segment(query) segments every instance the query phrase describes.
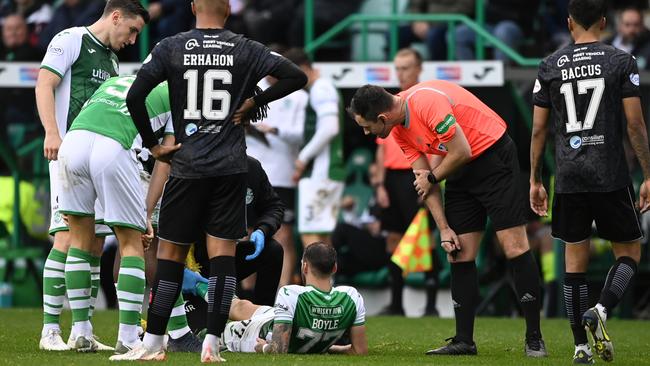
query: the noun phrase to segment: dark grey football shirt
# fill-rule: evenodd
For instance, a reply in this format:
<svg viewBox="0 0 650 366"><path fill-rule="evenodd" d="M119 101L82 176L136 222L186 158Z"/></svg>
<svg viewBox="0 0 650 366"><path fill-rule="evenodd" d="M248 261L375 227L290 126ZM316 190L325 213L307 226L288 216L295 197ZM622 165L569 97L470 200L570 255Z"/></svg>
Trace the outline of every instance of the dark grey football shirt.
<svg viewBox="0 0 650 366"><path fill-rule="evenodd" d="M538 106L553 109L555 128L556 192L563 193L586 192L609 192L625 187L631 183L623 148L623 115L622 99L640 96L638 71L636 61L630 54L599 42L568 45L541 61L534 89L533 103Z"/></svg>
<svg viewBox="0 0 650 366"><path fill-rule="evenodd" d="M171 171L172 176L182 178L196 178L220 176L247 172L247 163L244 130L242 126L235 126L231 120L234 113L246 99L253 96L255 88L259 80L272 72L281 63L289 61L261 44L224 29L194 29L162 40L145 60L137 75L155 83L168 79L172 115L177 143L182 143L181 149L174 155Z"/></svg>

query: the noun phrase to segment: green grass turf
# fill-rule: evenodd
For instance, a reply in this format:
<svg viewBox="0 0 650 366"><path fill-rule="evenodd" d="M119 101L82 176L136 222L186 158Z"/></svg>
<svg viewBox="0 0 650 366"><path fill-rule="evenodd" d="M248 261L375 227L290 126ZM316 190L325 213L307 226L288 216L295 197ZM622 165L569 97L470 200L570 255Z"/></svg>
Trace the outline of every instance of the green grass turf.
<svg viewBox="0 0 650 366"><path fill-rule="evenodd" d="M453 335L454 323L452 319L422 318L417 319L394 317L370 317L367 322L367 331L369 342L369 355L364 357L352 357L336 355L284 355L278 356L223 353L229 364L250 365L280 364L285 365L409 365L422 364L453 365L570 365L572 360L573 344L568 322L563 319L542 321L542 329L550 357L543 359L528 359L523 356L524 319L482 318L477 320L475 337L478 347L479 357L439 357L425 356L424 352L432 346L443 344L446 337ZM0 365L78 365L87 366L115 364L108 361L110 353L78 354L71 352L46 352L37 350L41 326L41 311L37 309L0 309ZM615 345L615 356L614 365L650 365L650 337L650 322L613 320L607 323ZM98 311L93 320L96 334L109 345L115 343L117 332L117 311ZM195 365L200 363L198 355L170 353L166 365ZM70 312L65 310L62 318L65 340L69 334ZM605 363L598 359L597 363Z"/></svg>

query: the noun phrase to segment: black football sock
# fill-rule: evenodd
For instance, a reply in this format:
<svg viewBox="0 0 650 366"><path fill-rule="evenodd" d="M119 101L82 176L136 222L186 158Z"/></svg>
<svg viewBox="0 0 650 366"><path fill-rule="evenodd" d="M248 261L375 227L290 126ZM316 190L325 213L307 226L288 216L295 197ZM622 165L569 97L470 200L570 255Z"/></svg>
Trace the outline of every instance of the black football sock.
<svg viewBox="0 0 650 366"><path fill-rule="evenodd" d="M474 261L469 262L463 262L451 263L451 292L455 315L456 331L455 339L466 343L473 344L473 333L475 313L479 295L478 278L476 265Z"/></svg>
<svg viewBox="0 0 650 366"><path fill-rule="evenodd" d="M393 262L389 260L389 264L388 264L390 279L391 297L391 301L389 306L391 310L397 311L401 311L403 308L403 297L404 283L403 272L402 268Z"/></svg>
<svg viewBox="0 0 650 366"><path fill-rule="evenodd" d="M164 335L166 330L173 306L182 289L182 285L184 266L182 263L166 260L158 260L156 275L152 289L152 293L147 320L147 332L156 335Z"/></svg>
<svg viewBox="0 0 650 366"><path fill-rule="evenodd" d="M608 272L605 284L601 292L599 303L604 306L608 313L619 303L637 270L637 264L631 257L624 256L617 259L615 263Z"/></svg>
<svg viewBox="0 0 650 366"><path fill-rule="evenodd" d="M541 338L540 321L540 311L541 307L540 292L541 281L538 268L534 257L530 250L516 257L509 260L513 275L516 290L526 321L526 338Z"/></svg>
<svg viewBox="0 0 650 366"><path fill-rule="evenodd" d="M437 294L439 286L439 274L441 266L440 261L440 257L436 249L432 247L432 267L431 271L425 273L425 286L427 298L426 309L432 311L436 309Z"/></svg>
<svg viewBox="0 0 650 366"><path fill-rule="evenodd" d="M588 344L587 335L585 329L582 325L582 316L588 308L588 290L586 273L565 273L564 284L563 288L565 307L572 331L575 345Z"/></svg>
<svg viewBox="0 0 650 366"><path fill-rule="evenodd" d="M432 270L425 273L425 280L426 302L426 311L433 311L436 309L436 305L438 288L438 270Z"/></svg>
<svg viewBox="0 0 650 366"><path fill-rule="evenodd" d="M236 284L235 257L231 256L218 256L210 259L210 276L208 284L208 303L207 326L207 334L211 334L215 336L220 337L225 327L227 321L232 300L235 292Z"/></svg>

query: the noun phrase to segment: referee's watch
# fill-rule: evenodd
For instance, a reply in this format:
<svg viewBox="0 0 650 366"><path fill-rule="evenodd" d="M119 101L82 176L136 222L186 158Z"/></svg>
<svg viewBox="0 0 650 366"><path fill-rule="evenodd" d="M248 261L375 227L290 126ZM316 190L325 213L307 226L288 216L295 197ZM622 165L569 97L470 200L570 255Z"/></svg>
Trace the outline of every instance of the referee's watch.
<svg viewBox="0 0 650 366"><path fill-rule="evenodd" d="M439 181L433 173L434 172L430 171L427 176L427 180L432 184L434 184L434 185L439 183Z"/></svg>

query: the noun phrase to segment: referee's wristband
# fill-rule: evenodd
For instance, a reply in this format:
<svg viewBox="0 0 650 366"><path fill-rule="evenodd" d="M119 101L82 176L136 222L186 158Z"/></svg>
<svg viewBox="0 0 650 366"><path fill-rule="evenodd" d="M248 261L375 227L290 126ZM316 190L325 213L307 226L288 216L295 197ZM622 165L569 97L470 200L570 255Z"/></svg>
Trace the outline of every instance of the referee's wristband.
<svg viewBox="0 0 650 366"><path fill-rule="evenodd" d="M438 184L439 182L439 181L433 173L431 170L427 176L427 180L432 184Z"/></svg>

